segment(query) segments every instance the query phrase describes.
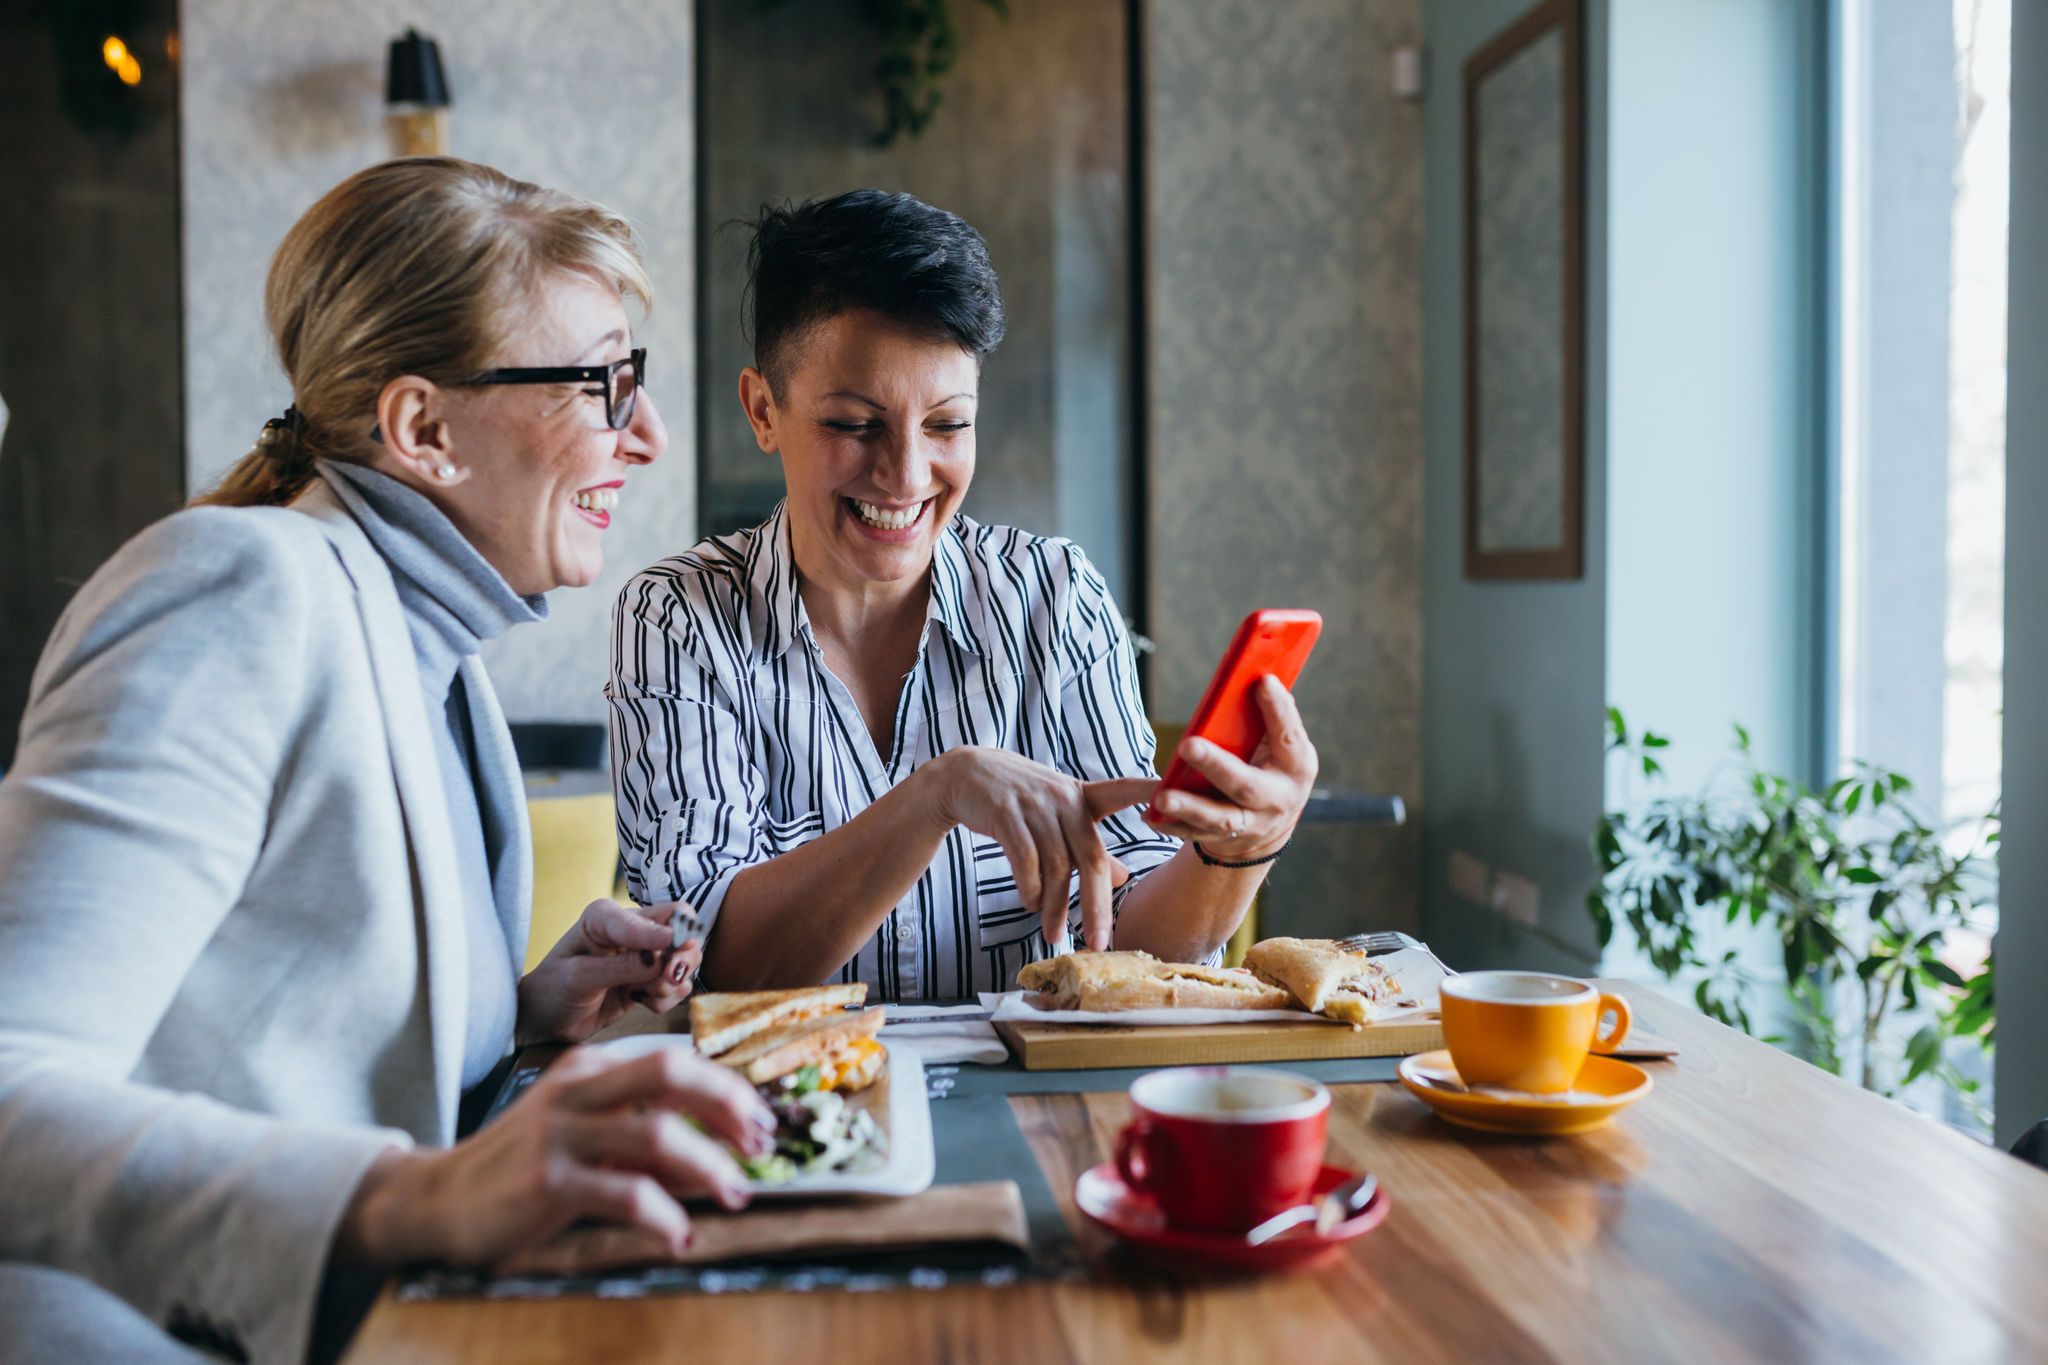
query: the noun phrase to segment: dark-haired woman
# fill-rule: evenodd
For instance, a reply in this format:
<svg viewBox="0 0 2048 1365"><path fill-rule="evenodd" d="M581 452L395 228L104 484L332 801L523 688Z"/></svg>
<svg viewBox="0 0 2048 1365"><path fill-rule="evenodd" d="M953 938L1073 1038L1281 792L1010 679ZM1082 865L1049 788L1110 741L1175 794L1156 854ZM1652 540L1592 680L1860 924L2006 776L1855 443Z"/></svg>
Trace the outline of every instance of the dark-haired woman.
<svg viewBox="0 0 2048 1365"><path fill-rule="evenodd" d="M1303 808L1318 762L1290 695L1269 678L1259 695L1271 739L1249 763L1192 739L1180 750L1225 796L1166 793L1140 817L1128 810L1153 796L1153 745L1120 612L1081 550L1069 542L976 523L959 512L973 477L980 366L1004 333L1001 297L982 237L960 219L908 196L863 190L763 216L750 259L756 365L743 371L738 392L761 450L780 457L788 496L763 526L705 542L637 576L616 606L612 679L614 779L629 877L639 900L687 899L712 920L702 972L719 989L866 979L883 999L947 998L1009 988L1020 965L1069 945L1144 949L1171 961L1212 960L1236 927Z"/></svg>

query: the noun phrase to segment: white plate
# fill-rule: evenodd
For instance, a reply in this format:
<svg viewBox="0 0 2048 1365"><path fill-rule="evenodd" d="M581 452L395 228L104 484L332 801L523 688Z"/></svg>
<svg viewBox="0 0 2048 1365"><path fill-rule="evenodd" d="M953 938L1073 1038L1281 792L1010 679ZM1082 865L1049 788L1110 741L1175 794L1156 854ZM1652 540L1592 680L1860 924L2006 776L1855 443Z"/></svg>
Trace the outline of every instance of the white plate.
<svg viewBox="0 0 2048 1365"><path fill-rule="evenodd" d="M759 1197L838 1195L873 1195L902 1196L918 1193L931 1186L936 1172L929 1103L922 1059L910 1046L883 1039L888 1061L884 1078L848 1099L870 1110L888 1140L888 1153L882 1166L863 1172L801 1175L792 1180L773 1184L754 1182L751 1187ZM643 1034L596 1045L611 1056L634 1057L668 1047L694 1051L694 1040L687 1034Z"/></svg>

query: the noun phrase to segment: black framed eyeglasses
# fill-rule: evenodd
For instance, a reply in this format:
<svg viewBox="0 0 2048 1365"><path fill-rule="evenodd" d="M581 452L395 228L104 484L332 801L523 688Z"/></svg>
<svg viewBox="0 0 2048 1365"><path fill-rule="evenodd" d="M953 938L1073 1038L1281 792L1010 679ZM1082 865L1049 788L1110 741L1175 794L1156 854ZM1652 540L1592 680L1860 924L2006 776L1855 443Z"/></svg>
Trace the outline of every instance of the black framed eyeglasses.
<svg viewBox="0 0 2048 1365"><path fill-rule="evenodd" d="M635 348L628 358L602 366L502 368L491 370L464 382L477 385L563 383L580 383L600 386L586 389L587 394L604 396L608 427L620 431L629 425L635 412L638 394L645 381L646 348Z"/></svg>

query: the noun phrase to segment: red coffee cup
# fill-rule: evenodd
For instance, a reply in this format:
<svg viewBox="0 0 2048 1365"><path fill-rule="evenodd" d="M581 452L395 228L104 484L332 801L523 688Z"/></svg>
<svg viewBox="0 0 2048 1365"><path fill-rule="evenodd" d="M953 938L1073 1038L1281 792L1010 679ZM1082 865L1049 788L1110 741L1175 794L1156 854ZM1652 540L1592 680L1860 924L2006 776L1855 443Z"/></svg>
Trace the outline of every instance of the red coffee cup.
<svg viewBox="0 0 2048 1365"><path fill-rule="evenodd" d="M1283 1210L1306 1202L1323 1164L1330 1099L1327 1089L1313 1079L1278 1070L1241 1067L1188 1067L1147 1073L1130 1086L1135 1117L1119 1134L1114 1155L1118 1170L1128 1187L1151 1195L1171 1224L1193 1230L1241 1233Z"/></svg>

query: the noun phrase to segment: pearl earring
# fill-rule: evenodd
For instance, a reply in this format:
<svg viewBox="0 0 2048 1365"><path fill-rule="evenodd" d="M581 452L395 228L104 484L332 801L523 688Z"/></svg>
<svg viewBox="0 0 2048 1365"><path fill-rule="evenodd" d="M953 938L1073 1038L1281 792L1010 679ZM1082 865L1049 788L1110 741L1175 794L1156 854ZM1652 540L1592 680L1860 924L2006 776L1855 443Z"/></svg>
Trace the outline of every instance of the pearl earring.
<svg viewBox="0 0 2048 1365"><path fill-rule="evenodd" d="M435 473L439 479L446 481L454 478L457 471L453 465L444 463L436 467Z"/></svg>

